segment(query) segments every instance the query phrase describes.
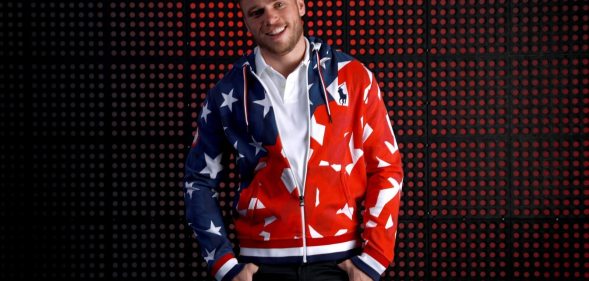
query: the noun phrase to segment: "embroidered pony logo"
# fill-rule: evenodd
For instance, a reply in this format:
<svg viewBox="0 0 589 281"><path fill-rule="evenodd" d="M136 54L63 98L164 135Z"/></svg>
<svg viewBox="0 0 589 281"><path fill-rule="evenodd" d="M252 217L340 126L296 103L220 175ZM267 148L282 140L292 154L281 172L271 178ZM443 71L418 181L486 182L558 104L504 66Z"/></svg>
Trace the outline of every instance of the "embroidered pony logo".
<svg viewBox="0 0 589 281"><path fill-rule="evenodd" d="M339 97L338 102L340 105L347 106L348 104L348 93L347 88L345 83L338 87L338 91Z"/></svg>

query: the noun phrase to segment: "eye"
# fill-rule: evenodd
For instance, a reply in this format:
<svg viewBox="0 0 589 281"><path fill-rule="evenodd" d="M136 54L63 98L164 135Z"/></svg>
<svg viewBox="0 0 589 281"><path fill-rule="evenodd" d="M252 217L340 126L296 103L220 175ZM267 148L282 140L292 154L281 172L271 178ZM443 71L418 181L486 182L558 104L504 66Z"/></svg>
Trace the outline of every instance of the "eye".
<svg viewBox="0 0 589 281"><path fill-rule="evenodd" d="M249 12L251 13L247 14L251 17L257 17L261 16L264 12L264 10L262 9L256 9L252 11Z"/></svg>
<svg viewBox="0 0 589 281"><path fill-rule="evenodd" d="M276 7L274 8L282 8L286 5L285 4L284 2L276 2L274 6Z"/></svg>

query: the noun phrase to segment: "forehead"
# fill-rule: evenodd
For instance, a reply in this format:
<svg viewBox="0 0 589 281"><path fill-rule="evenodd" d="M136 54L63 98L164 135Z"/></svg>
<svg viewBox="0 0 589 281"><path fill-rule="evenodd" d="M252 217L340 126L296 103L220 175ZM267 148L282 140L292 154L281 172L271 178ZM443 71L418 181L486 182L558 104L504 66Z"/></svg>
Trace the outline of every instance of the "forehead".
<svg viewBox="0 0 589 281"><path fill-rule="evenodd" d="M253 7L259 7L274 3L280 1L280 0L239 0L240 5L243 10L247 10ZM282 0L284 2L288 2L288 0Z"/></svg>

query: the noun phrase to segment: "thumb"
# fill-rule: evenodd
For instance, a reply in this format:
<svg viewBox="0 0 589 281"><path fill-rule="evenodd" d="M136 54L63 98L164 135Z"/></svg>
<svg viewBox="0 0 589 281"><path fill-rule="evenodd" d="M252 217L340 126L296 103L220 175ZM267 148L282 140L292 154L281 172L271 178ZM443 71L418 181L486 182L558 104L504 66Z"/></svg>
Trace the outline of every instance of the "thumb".
<svg viewBox="0 0 589 281"><path fill-rule="evenodd" d="M350 260L345 260L341 262L336 265L341 269L345 271L347 271L347 262Z"/></svg>
<svg viewBox="0 0 589 281"><path fill-rule="evenodd" d="M246 266L248 267L250 272L252 272L252 274L257 272L259 269L260 268L256 265L252 263L248 263Z"/></svg>

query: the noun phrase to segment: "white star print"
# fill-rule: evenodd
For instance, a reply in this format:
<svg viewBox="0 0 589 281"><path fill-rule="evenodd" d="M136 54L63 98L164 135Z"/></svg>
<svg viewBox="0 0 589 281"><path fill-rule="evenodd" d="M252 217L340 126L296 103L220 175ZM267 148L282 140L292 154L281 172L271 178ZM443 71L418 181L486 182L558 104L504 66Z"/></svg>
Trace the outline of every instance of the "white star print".
<svg viewBox="0 0 589 281"><path fill-rule="evenodd" d="M397 182L394 178L388 178L389 182L393 184L392 188L383 189L379 191L378 198L376 203L375 206L370 208L370 214L375 217L378 217L382 211L385 205L389 202L398 194L401 189L401 184Z"/></svg>
<svg viewBox="0 0 589 281"><path fill-rule="evenodd" d="M392 144L387 141L385 141L385 144L392 154L394 154L398 149L398 145L397 147L396 143Z"/></svg>
<svg viewBox="0 0 589 281"><path fill-rule="evenodd" d="M322 238L324 237L313 228L309 225L309 231L312 238Z"/></svg>
<svg viewBox="0 0 589 281"><path fill-rule="evenodd" d="M265 221L264 226L266 226L270 224L276 220L277 218L274 216L270 217L265 218Z"/></svg>
<svg viewBox="0 0 589 281"><path fill-rule="evenodd" d="M354 137L352 133L350 140L349 147L352 158L352 163L348 164L345 169L348 174L350 174L353 168L360 158L361 157L363 156L363 150L361 149L356 149L355 146L354 141Z"/></svg>
<svg viewBox="0 0 589 281"><path fill-rule="evenodd" d="M349 63L352 61L345 61L343 62L338 62L338 71L340 70Z"/></svg>
<svg viewBox="0 0 589 281"><path fill-rule="evenodd" d="M233 88L229 93L229 94L222 93L224 100L221 106L222 107L227 106L231 112L232 110L232 104L238 100L233 97Z"/></svg>
<svg viewBox="0 0 589 281"><path fill-rule="evenodd" d="M336 212L336 214L343 214L347 216L352 221L353 213L354 208L350 208L348 204L346 203L344 207Z"/></svg>
<svg viewBox="0 0 589 281"><path fill-rule="evenodd" d="M256 155L261 151L267 151L263 148L262 143L263 142L258 142L252 137L253 142L249 144L253 146L254 146L256 150L255 155Z"/></svg>
<svg viewBox="0 0 589 281"><path fill-rule="evenodd" d="M315 207L317 207L320 203L320 197L319 199L320 191L318 187L316 190L316 194Z"/></svg>
<svg viewBox="0 0 589 281"><path fill-rule="evenodd" d="M341 171L341 165L339 164L333 164L332 163L331 168L335 170L334 171L338 172Z"/></svg>
<svg viewBox="0 0 589 281"><path fill-rule="evenodd" d="M332 59L329 57L323 57L325 58L321 58L319 63L323 69L326 69L326 62ZM317 67L317 65L314 65L316 66L312 69L316 69Z"/></svg>
<svg viewBox="0 0 589 281"><path fill-rule="evenodd" d="M394 227L394 223L392 219L392 216L389 216L388 220L386 224L385 229L388 229L392 227L393 225Z"/></svg>
<svg viewBox="0 0 589 281"><path fill-rule="evenodd" d="M221 236L220 230L221 228L221 226L216 227L211 219L210 224L210 228L207 230L205 231L219 236Z"/></svg>
<svg viewBox="0 0 589 281"><path fill-rule="evenodd" d="M206 262L213 261L214 259L215 254L216 250L217 249L213 249L213 250L214 251L210 252L209 251L205 249L205 250L207 254L206 258L205 256L204 258Z"/></svg>
<svg viewBox="0 0 589 281"><path fill-rule="evenodd" d="M270 239L270 233L266 232L267 231L262 231L259 235L263 237L264 239L264 241L269 241Z"/></svg>
<svg viewBox="0 0 589 281"><path fill-rule="evenodd" d="M191 199L193 191L199 191L200 189L196 187L192 186L194 185L194 182L185 182L186 192L189 196Z"/></svg>
<svg viewBox="0 0 589 281"><path fill-rule="evenodd" d="M220 154L216 157L214 159L205 153L205 157L206 165L204 169L199 172L202 174L206 174L208 173L212 179L216 178L218 173L223 170L223 168L221 164L222 154Z"/></svg>
<svg viewBox="0 0 589 281"><path fill-rule="evenodd" d="M204 118L205 124L207 121L207 117L211 112L208 108L208 103L207 103L203 106L202 115L203 120Z"/></svg>
<svg viewBox="0 0 589 281"><path fill-rule="evenodd" d="M288 189L289 193L292 193L293 191L296 187L294 179L292 175L293 174L291 169L289 168L285 168L281 176L281 179L286 188Z"/></svg>
<svg viewBox="0 0 589 281"><path fill-rule="evenodd" d="M264 118L269 112L271 107L272 107L270 99L269 100L268 95L265 95L264 99L262 100L258 100L253 102L264 107Z"/></svg>
<svg viewBox="0 0 589 281"><path fill-rule="evenodd" d="M267 166L266 162L259 162L256 166L254 170L254 172L256 172L266 167Z"/></svg>
<svg viewBox="0 0 589 281"><path fill-rule="evenodd" d="M386 161L381 160L380 158L376 157L377 161L378 159L379 165L378 163L378 168L387 167L391 165L391 164L386 162Z"/></svg>
<svg viewBox="0 0 589 281"><path fill-rule="evenodd" d="M328 85L326 89L328 93L335 101L339 101L339 90L338 92L339 86L339 79L336 77L330 85ZM345 82L344 83L345 85Z"/></svg>
<svg viewBox="0 0 589 281"><path fill-rule="evenodd" d="M366 141L373 132L373 130L369 124L367 122L364 127L363 134L363 143L367 142Z"/></svg>
<svg viewBox="0 0 589 281"><path fill-rule="evenodd" d="M315 117L315 114L311 119L311 137L315 140L322 146L325 132L325 126L321 124L317 123L317 121Z"/></svg>
<svg viewBox="0 0 589 281"><path fill-rule="evenodd" d="M364 99L365 103L368 103L368 97L372 83L373 78L373 74L370 71L366 70L368 74L370 79L370 83L368 85L365 89L364 92Z"/></svg>

